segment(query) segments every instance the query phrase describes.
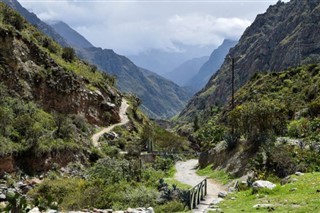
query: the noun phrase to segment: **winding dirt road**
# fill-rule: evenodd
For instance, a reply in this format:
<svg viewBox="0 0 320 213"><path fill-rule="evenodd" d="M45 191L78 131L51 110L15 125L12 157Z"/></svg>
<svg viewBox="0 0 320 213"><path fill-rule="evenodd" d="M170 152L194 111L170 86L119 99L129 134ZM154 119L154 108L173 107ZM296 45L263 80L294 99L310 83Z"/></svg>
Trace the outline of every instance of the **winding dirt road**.
<svg viewBox="0 0 320 213"><path fill-rule="evenodd" d="M124 99L122 99L122 101L121 106L119 111L120 123L117 123L105 128L104 128L100 131L92 136L92 142L95 147L97 147L100 145L98 141L99 141L99 139L102 135L111 131L112 131L112 129L118 126L124 125L128 123L129 121L129 119L127 115L126 114L127 109L129 106L126 100Z"/></svg>
<svg viewBox="0 0 320 213"><path fill-rule="evenodd" d="M193 186L194 186L201 182L204 178L196 174L196 168L198 164L198 160L196 159L192 159L184 162L177 162L175 166L177 171L174 177L177 181ZM197 208L192 210L193 213L201 213L206 212L209 208L209 206L214 199L217 198L219 192L226 191L226 188L220 184L210 179L208 179L207 184L207 190L208 194L205 198L205 200L200 203Z"/></svg>

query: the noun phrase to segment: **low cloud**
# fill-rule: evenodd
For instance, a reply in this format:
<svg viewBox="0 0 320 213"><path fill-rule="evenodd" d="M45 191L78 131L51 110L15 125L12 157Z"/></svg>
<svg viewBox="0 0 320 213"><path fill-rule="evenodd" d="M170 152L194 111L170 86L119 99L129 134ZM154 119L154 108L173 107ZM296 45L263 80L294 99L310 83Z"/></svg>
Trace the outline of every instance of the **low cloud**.
<svg viewBox="0 0 320 213"><path fill-rule="evenodd" d="M270 4L278 2L276 0L268 2L262 1L255 1L251 2L241 1L223 2L223 1L201 2L171 2L167 1L163 2L157 1L153 2L125 1L120 2L100 1L30 1L24 0L21 4L38 15L41 19L46 21L53 20L62 20L86 37L93 44L100 47L113 49L117 52L123 54L135 54L152 48L159 49L164 49L168 51L180 51L175 45L176 42L188 45L218 45L226 38L238 39L246 28L248 27L258 13L264 12Z"/></svg>

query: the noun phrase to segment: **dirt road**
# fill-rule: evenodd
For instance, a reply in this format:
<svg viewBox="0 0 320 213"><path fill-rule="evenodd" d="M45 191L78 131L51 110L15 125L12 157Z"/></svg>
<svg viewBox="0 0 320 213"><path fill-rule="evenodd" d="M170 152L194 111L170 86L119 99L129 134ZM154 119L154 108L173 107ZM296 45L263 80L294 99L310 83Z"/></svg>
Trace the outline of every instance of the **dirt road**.
<svg viewBox="0 0 320 213"><path fill-rule="evenodd" d="M129 121L129 119L127 115L126 114L127 109L129 106L126 100L124 99L122 99L122 101L121 106L119 111L120 123L114 124L108 127L104 128L100 131L92 136L92 142L95 147L97 147L99 146L99 142L98 142L100 137L104 134L109 132L113 130L112 129L118 126L124 125L128 123Z"/></svg>
<svg viewBox="0 0 320 213"><path fill-rule="evenodd" d="M177 171L174 177L174 179L178 180L180 182L194 186L201 182L205 177L200 176L196 174L196 169L198 162L197 158L183 162L177 162L175 166ZM209 179L207 183L207 191L208 193L206 197L205 196L205 201L202 201L200 205L198 205L197 209L192 210L193 213L201 213L205 212L209 208L209 204L213 201L214 198L217 198L219 192L226 191L226 188L220 184L214 181Z"/></svg>

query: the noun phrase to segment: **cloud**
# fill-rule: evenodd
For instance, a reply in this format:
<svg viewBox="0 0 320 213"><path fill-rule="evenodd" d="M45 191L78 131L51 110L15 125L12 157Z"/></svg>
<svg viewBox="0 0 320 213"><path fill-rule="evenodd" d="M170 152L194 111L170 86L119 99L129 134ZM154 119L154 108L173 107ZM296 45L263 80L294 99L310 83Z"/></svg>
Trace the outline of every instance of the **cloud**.
<svg viewBox="0 0 320 213"><path fill-rule="evenodd" d="M276 3L276 0L270 2L262 1L229 1L225 2L221 1L201 2L180 1L176 2L172 1L126 1L117 2L113 1L52 1L34 0L30 1L24 0L21 4L38 15L42 20L62 20L86 37L93 44L100 47L113 49L117 52L123 54L133 54L153 48L157 48L164 49L168 51L180 51L175 45L176 42L188 45L217 45L221 43L224 38L239 38L243 32L250 24L258 13L264 12L271 3Z"/></svg>

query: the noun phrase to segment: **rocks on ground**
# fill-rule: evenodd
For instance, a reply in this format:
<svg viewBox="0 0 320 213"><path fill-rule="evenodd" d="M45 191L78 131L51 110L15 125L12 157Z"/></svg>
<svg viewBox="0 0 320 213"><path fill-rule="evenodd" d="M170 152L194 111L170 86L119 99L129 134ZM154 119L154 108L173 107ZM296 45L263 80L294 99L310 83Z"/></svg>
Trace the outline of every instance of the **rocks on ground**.
<svg viewBox="0 0 320 213"><path fill-rule="evenodd" d="M154 213L154 211L152 207L147 207L149 208L128 208L127 210L121 211L114 211L111 209L96 209L90 210L76 211L72 211L62 212L55 210L48 210L44 213ZM31 213L42 213L37 206L30 211L28 212Z"/></svg>
<svg viewBox="0 0 320 213"><path fill-rule="evenodd" d="M276 185L268 181L262 180L257 180L259 181L255 181L252 185L253 189L256 190L263 188L272 189L276 187Z"/></svg>

